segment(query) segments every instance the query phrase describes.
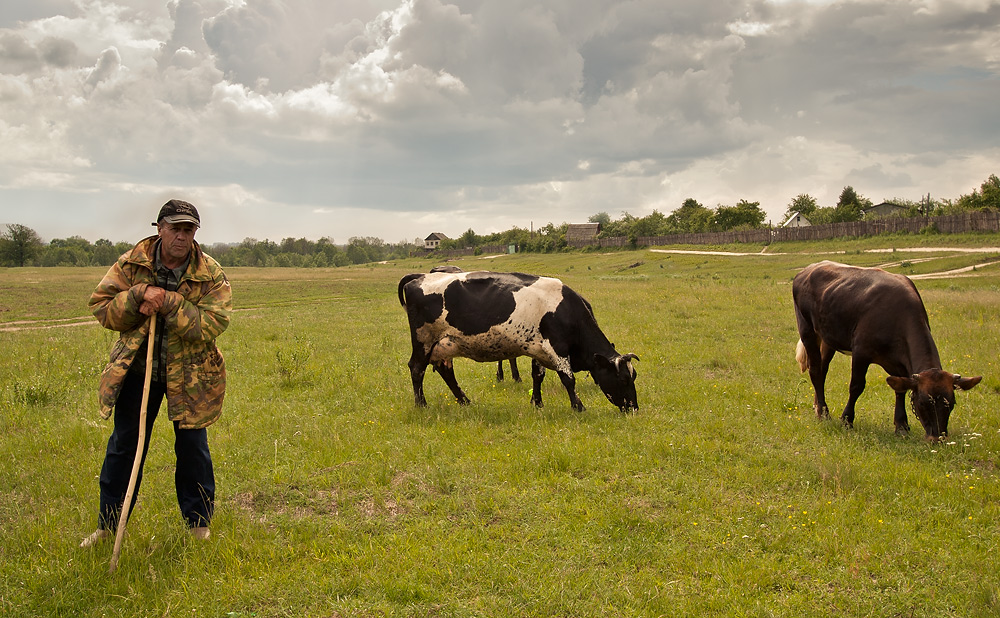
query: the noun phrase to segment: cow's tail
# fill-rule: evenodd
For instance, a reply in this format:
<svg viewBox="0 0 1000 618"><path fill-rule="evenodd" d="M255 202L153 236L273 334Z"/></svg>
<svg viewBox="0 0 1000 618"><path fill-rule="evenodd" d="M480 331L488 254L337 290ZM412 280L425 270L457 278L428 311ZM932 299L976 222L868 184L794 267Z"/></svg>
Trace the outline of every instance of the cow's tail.
<svg viewBox="0 0 1000 618"><path fill-rule="evenodd" d="M804 345L801 339L797 342L795 357L800 367L800 372L806 372L809 368L809 359Z"/></svg>
<svg viewBox="0 0 1000 618"><path fill-rule="evenodd" d="M406 308L404 286L414 279L424 276L420 273L415 273L406 275L399 281L398 288L398 295L399 301L402 307Z"/></svg>

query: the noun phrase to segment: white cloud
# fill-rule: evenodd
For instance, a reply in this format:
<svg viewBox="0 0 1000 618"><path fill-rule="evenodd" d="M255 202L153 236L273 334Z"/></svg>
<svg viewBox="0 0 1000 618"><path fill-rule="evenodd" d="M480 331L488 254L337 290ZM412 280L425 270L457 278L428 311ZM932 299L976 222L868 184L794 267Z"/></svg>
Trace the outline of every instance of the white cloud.
<svg viewBox="0 0 1000 618"><path fill-rule="evenodd" d="M98 59L97 63L89 73L84 83L86 90L92 90L98 87L101 83L112 79L117 76L121 68L121 57L116 48L112 47L103 51Z"/></svg>
<svg viewBox="0 0 1000 618"><path fill-rule="evenodd" d="M136 204L153 210L169 197L186 196L226 225L202 230L202 238L367 236L396 240L438 231L457 236L470 227L481 233L511 226L582 220L597 212L670 212L690 196L709 206L758 199L775 220L795 195L808 192L829 205L847 183L867 197L958 197L995 172L1000 131L994 110L1000 90L1000 8L995 2L943 0L825 2L605 0L585 3L482 0L454 3L444 0L153 0L44 0L25 7L0 6L0 194L1 224L15 214L45 237L84 234L106 203L109 217L130 216ZM79 202L85 221L62 204ZM128 234L147 232L145 220ZM106 225L88 233L107 237Z"/></svg>

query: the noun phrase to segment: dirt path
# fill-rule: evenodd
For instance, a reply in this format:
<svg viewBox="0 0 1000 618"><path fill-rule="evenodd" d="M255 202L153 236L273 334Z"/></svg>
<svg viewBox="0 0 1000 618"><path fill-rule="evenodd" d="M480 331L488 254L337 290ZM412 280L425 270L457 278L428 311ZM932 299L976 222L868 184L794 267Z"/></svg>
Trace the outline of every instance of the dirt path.
<svg viewBox="0 0 1000 618"><path fill-rule="evenodd" d="M30 330L49 329L73 327L97 323L92 316L84 316L86 317L58 319L34 320L24 320L16 321L0 324L0 332L12 332L24 330Z"/></svg>
<svg viewBox="0 0 1000 618"><path fill-rule="evenodd" d="M871 249L861 251L865 253L920 252L934 253L939 252L966 253L1000 253L1000 247L964 248L932 247L918 247L912 248L907 247L903 248ZM757 256L761 255L772 256L783 256L792 254L779 252L775 253L767 252L767 246L761 252L736 252L658 249L650 249L651 252L662 253L704 255L735 256ZM844 251L831 251L811 254L809 255L842 255L848 253ZM937 258L925 258L920 261L932 260Z"/></svg>
<svg viewBox="0 0 1000 618"><path fill-rule="evenodd" d="M924 280L979 276L982 269L1000 264L999 260L941 272L907 275L912 280ZM1000 247L965 248L943 247L920 247L916 248L872 249L862 251L866 253L889 253L902 251L909 252L952 253L1000 253ZM788 253L766 253L767 246L760 253L684 250L653 249L649 251L659 253L726 256L755 256L764 255L768 256L789 255ZM943 258L949 256L934 256L907 260L911 263L921 263ZM878 268L889 268L899 266L904 262L897 261L879 265ZM810 255L837 255L846 254L845 250L812 254Z"/></svg>
<svg viewBox="0 0 1000 618"><path fill-rule="evenodd" d="M937 279L963 277L972 277L980 275L978 271L984 268L1000 264L1000 261L994 261L942 272L934 273L928 273L908 276L911 280L932 279Z"/></svg>

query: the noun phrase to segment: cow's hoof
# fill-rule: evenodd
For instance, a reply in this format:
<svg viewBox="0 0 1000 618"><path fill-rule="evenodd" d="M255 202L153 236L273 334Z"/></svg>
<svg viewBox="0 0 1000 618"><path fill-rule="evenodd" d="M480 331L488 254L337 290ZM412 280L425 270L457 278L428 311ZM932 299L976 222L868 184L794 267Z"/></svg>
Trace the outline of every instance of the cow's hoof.
<svg viewBox="0 0 1000 618"><path fill-rule="evenodd" d="M907 437L909 434L909 427L896 427L894 432L896 436L903 437Z"/></svg>

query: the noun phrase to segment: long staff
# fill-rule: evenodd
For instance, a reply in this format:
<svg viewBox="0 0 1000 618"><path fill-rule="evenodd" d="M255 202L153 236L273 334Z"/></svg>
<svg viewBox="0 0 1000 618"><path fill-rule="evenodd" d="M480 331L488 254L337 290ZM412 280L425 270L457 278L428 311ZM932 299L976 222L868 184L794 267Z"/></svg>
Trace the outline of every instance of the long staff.
<svg viewBox="0 0 1000 618"><path fill-rule="evenodd" d="M138 443L128 486L118 523L116 536L108 574L113 574L116 570L129 512L129 508L133 497L139 471L141 467L145 442L147 410L152 374L154 339L156 329L157 315L153 314L149 320L150 324L148 336L144 386L140 410Z"/></svg>

